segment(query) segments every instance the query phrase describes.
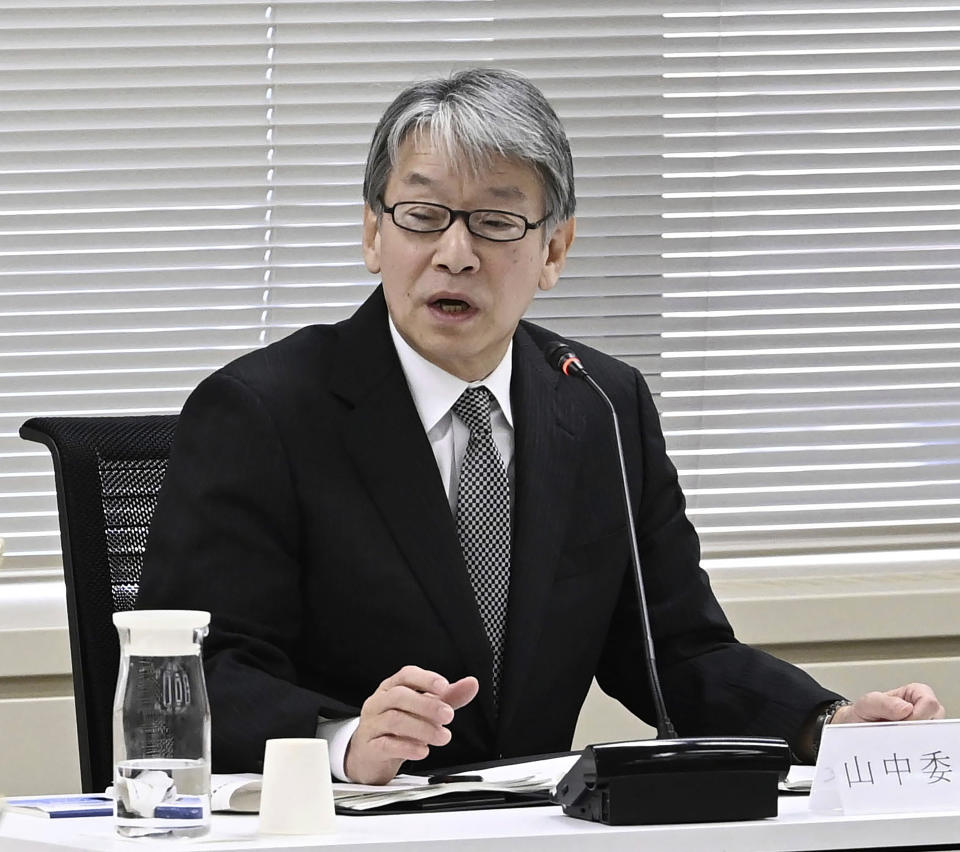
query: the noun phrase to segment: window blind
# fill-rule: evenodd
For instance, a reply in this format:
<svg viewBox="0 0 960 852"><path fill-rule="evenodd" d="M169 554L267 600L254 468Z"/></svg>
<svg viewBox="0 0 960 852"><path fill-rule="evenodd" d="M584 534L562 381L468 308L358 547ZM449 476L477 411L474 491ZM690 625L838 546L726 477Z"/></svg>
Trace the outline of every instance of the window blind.
<svg viewBox="0 0 960 852"><path fill-rule="evenodd" d="M270 207L267 184L270 121L267 114L268 26L264 3L5 3L0 14L0 91L5 110L0 132L0 294L0 394L4 402L0 424L0 534L8 544L4 570L36 571L59 566L59 544L51 465L45 450L16 439L18 425L29 416L171 412L177 410L189 389L218 364L263 341L271 326L262 301L269 296L263 258Z"/></svg>
<svg viewBox="0 0 960 852"><path fill-rule="evenodd" d="M619 354L656 375L658 297L636 281L654 247L657 217L649 180L656 157L644 154L644 119L657 95L640 55L654 51L658 14L609 0L585 8L571 2L546 7L538 0L432 0L305 2L159 0L0 0L0 258L0 534L7 543L6 577L56 573L60 555L52 465L45 450L19 440L16 429L29 416L174 412L203 376L240 354L308 323L337 321L349 315L377 284L361 265L360 240L362 166L373 127L386 104L409 82L476 65L506 66L527 74L543 87L567 122L576 154L581 198L580 240L561 291L533 311L540 320Z"/></svg>
<svg viewBox="0 0 960 852"><path fill-rule="evenodd" d="M735 2L664 3L663 334L662 408L673 456L683 471L690 510L708 553L729 557L717 564L737 564L736 556L806 555L808 563L836 561L836 552L877 553L915 549L955 563L960 555L960 188L960 64L960 5L803 1L786 6L742 0Z"/></svg>
<svg viewBox="0 0 960 852"><path fill-rule="evenodd" d="M960 6L805 0L777 10L770 2L565 0L341 0L337 2L0 0L0 399L0 535L7 540L6 576L56 573L59 549L52 475L47 453L15 437L21 421L36 414L172 413L204 375L236 356L311 322L332 322L349 315L375 286L359 255L362 163L382 107L408 82L479 64L514 68L540 84L568 127L578 176L578 238L561 284L535 301L530 318L624 359L644 371L662 409L668 439L709 557L798 555L918 547L945 554L957 546L960 299L953 236L958 216L957 52L954 48Z"/></svg>

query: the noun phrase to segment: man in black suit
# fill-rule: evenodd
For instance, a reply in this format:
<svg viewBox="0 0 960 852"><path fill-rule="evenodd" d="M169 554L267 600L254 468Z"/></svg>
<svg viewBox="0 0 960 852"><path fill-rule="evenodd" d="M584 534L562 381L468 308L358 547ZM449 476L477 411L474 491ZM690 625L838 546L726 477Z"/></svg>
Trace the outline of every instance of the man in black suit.
<svg viewBox="0 0 960 852"><path fill-rule="evenodd" d="M585 386L549 369L541 349L557 335L521 320L536 292L556 285L575 234L572 162L563 127L541 93L521 76L476 69L409 88L388 108L373 137L364 184L363 252L368 268L384 282L354 316L338 325L309 327L229 365L205 380L186 402L150 538L139 605L207 609L213 614L205 655L213 719L215 767L221 771L257 770L266 738L317 735L328 737L335 774L358 781L385 782L408 760L429 766L566 749L592 677L640 717L652 719L609 413ZM667 706L681 734L782 735L800 757L811 758L818 729L827 721L940 717L944 711L929 688L916 684L844 705L800 670L736 641L699 565L698 545L646 385L635 369L580 345L579 353L612 399L620 418L656 651ZM482 406L479 418L459 407L462 395Z"/></svg>

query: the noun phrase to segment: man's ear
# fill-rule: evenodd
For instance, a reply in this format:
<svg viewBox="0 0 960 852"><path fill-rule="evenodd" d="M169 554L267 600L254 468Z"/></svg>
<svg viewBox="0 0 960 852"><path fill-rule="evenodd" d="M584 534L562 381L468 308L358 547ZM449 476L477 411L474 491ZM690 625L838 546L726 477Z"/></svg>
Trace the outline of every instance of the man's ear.
<svg viewBox="0 0 960 852"><path fill-rule="evenodd" d="M380 251L380 218L368 204L364 205L362 246L365 264L369 272L376 275L381 272Z"/></svg>
<svg viewBox="0 0 960 852"><path fill-rule="evenodd" d="M575 217L571 217L557 225L546 247L546 256L538 285L540 289L546 291L552 289L557 283L564 267L567 255L575 239L576 223Z"/></svg>

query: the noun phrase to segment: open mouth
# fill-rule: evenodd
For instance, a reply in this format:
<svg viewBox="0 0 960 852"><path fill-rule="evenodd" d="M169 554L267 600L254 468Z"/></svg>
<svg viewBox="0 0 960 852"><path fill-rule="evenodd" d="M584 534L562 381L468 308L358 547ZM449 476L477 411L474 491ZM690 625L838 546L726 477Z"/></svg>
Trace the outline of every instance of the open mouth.
<svg viewBox="0 0 960 852"><path fill-rule="evenodd" d="M440 298L431 302L431 306L440 310L445 313L452 314L462 313L471 310L471 305L464 300L456 299Z"/></svg>

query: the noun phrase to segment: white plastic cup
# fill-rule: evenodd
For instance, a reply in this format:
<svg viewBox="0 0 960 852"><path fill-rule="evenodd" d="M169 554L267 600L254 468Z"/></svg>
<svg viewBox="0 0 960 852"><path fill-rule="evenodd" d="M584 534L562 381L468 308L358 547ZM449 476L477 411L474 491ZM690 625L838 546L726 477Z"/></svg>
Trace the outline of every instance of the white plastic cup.
<svg viewBox="0 0 960 852"><path fill-rule="evenodd" d="M266 743L260 807L259 833L264 834L295 835L325 834L334 832L336 828L333 793L326 740L305 738L270 739Z"/></svg>

